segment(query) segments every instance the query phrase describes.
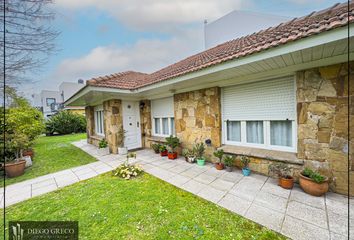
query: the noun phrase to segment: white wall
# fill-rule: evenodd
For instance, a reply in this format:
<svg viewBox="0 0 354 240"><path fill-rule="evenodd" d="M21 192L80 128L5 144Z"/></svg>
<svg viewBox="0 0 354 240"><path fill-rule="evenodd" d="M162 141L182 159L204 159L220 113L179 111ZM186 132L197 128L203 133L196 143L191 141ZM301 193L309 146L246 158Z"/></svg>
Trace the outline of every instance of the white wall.
<svg viewBox="0 0 354 240"><path fill-rule="evenodd" d="M81 84L72 82L62 82L59 87L59 91L62 95L62 102L64 102L68 99L83 87L85 86L85 84Z"/></svg>
<svg viewBox="0 0 354 240"><path fill-rule="evenodd" d="M46 99L49 98L54 98L56 99L56 103L62 103L62 99L59 91L56 91L42 90L40 96L41 94L41 102L43 109L44 116L47 117L47 115L49 115L53 114L50 107L46 105Z"/></svg>
<svg viewBox="0 0 354 240"><path fill-rule="evenodd" d="M280 23L285 22L291 19L287 17L259 13L236 10L222 17L215 21L209 23L205 25L204 33L205 43L205 49L208 49L217 45L233 39L239 38L270 27L279 25Z"/></svg>

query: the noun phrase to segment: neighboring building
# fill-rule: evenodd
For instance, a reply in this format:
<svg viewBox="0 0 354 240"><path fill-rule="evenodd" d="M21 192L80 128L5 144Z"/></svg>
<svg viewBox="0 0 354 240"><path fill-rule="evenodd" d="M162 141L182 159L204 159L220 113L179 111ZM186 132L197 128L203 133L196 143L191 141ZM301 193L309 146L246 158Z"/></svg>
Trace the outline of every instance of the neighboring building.
<svg viewBox="0 0 354 240"><path fill-rule="evenodd" d="M248 36L233 40L185 59L151 74L140 73L131 71L104 76L87 81L86 86L66 101L67 106L86 106L88 142L97 145L99 140L106 137L111 153L117 153L117 131L122 125L126 132L125 145L130 149L150 146L151 142L164 141L163 137L173 134L179 138L183 148L190 148L196 143L211 140L211 144L207 148L207 159L213 161L212 152L219 147L229 154L248 155L251 159L250 168L254 171L267 175L269 164L277 161L287 163L293 170L296 179L303 166L311 166L326 175L332 177L331 190L341 193L347 193L348 185L348 174L352 185L354 184L354 165L353 160L354 146L353 135L349 145L348 126L348 117L354 121L354 112L348 113L348 96L354 96L354 88L348 89L348 81L354 80L353 66L353 61L348 68L348 32L354 41L354 4L351 0L350 5L351 10L348 24L347 4L341 4ZM352 153L348 162L348 150ZM354 188L349 194L354 195Z"/></svg>
<svg viewBox="0 0 354 240"><path fill-rule="evenodd" d="M62 109L84 115L85 111L84 107L78 106L70 106L64 108L63 102L69 98L76 92L85 86L83 80L79 80L78 83L66 82L61 83L59 87L59 91L43 90L38 94L32 94L33 100L33 106L40 108L43 113L45 118L48 118L56 113Z"/></svg>
<svg viewBox="0 0 354 240"><path fill-rule="evenodd" d="M225 42L234 39L249 35L264 29L278 25L291 19L286 17L268 14L252 12L235 10L224 16L212 22L208 23L205 22L204 31L205 50Z"/></svg>

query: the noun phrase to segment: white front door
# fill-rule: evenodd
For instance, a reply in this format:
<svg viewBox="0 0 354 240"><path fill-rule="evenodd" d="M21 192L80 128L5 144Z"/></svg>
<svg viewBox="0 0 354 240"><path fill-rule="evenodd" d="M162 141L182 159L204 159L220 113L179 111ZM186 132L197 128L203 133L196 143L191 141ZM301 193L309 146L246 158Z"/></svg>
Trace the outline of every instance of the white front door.
<svg viewBox="0 0 354 240"><path fill-rule="evenodd" d="M126 132L125 135L125 139L124 143L128 150L132 149L141 148L142 146L141 138L140 117L139 106L139 102L129 101L122 101L123 117L123 127Z"/></svg>

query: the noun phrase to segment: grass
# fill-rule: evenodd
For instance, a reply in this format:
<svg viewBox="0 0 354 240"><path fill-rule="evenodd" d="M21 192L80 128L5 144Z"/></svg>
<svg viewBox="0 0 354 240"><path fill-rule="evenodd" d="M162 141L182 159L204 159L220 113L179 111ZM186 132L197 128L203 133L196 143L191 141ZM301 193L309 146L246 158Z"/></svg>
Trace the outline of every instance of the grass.
<svg viewBox="0 0 354 240"><path fill-rule="evenodd" d="M72 145L71 142L77 141L86 138L86 134L70 134L72 135L52 136L48 137L46 136L40 137L37 139L33 148L35 153L33 161L33 165L29 168L25 169L24 175L14 178L6 178L6 185L8 185L37 177L62 170L90 163L96 161L96 159L78 148ZM3 181L1 181L0 186L3 187Z"/></svg>
<svg viewBox="0 0 354 240"><path fill-rule="evenodd" d="M75 184L45 195L37 197L6 208L6 222L13 220L28 220L35 221L54 220L58 221L65 220L77 220L79 224L79 231L80 239L206 239L258 239L262 240L271 239L285 239L283 236L242 217L237 215L189 193L177 188L150 175L146 174L136 179L130 180L125 180L113 177L110 172L91 179Z"/></svg>

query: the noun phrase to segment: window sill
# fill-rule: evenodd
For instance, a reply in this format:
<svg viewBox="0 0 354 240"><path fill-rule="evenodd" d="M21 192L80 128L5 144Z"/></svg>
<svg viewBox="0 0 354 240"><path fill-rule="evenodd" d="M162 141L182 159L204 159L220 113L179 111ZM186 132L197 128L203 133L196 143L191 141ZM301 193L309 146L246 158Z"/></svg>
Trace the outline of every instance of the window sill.
<svg viewBox="0 0 354 240"><path fill-rule="evenodd" d="M299 165L303 165L304 161L300 159L297 158L295 153L286 152L271 150L248 147L240 146L227 145L223 145L218 149L223 149L225 153L240 155L244 155L249 156L261 158L278 161L286 163L296 164Z"/></svg>
<svg viewBox="0 0 354 240"><path fill-rule="evenodd" d="M104 136L96 135L91 135L90 138L96 140L100 140L104 139Z"/></svg>
<svg viewBox="0 0 354 240"><path fill-rule="evenodd" d="M147 139L149 141L161 143L166 143L166 141L165 137L152 136Z"/></svg>

